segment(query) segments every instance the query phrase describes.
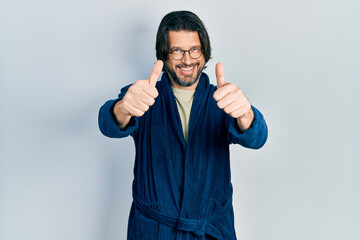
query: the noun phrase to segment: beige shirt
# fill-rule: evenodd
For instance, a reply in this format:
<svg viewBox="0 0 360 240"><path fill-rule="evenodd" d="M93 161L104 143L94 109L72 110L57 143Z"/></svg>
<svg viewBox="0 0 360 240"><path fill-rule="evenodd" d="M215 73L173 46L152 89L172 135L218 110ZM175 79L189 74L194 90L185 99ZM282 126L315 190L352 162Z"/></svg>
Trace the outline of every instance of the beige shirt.
<svg viewBox="0 0 360 240"><path fill-rule="evenodd" d="M180 117L182 125L182 126L185 142L187 145L188 138L188 134L189 122L192 104L193 102L195 90L188 90L180 89L172 87L175 97Z"/></svg>

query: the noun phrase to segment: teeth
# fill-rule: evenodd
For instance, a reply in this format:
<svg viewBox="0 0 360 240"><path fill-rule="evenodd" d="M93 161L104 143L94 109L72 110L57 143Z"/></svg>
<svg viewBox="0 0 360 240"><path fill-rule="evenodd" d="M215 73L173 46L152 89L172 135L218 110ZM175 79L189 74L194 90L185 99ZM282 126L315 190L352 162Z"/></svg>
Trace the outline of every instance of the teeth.
<svg viewBox="0 0 360 240"><path fill-rule="evenodd" d="M190 67L192 68L180 68L185 71L189 71L193 69L195 67Z"/></svg>

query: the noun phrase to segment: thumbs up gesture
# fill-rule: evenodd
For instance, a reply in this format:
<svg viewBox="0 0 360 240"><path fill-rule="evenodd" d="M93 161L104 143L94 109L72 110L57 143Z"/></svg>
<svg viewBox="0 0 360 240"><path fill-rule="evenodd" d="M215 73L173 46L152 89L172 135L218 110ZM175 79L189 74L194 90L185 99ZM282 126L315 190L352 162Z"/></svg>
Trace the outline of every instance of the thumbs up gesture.
<svg viewBox="0 0 360 240"><path fill-rule="evenodd" d="M120 128L125 128L129 122L132 116L140 117L155 103L155 99L158 95L158 92L155 86L158 78L162 71L163 67L163 62L159 59L155 64L151 73L148 79L144 80L137 80L134 84L130 86L123 99L116 103L113 111L115 115L118 122Z"/></svg>
<svg viewBox="0 0 360 240"><path fill-rule="evenodd" d="M217 102L218 107L223 110L232 117L237 119L238 126L243 131L247 130L251 125L254 118L254 114L252 110L251 105L243 93L235 84L231 83L226 83L224 75L224 69L222 63L217 63L216 67L217 89L214 93L213 97Z"/></svg>

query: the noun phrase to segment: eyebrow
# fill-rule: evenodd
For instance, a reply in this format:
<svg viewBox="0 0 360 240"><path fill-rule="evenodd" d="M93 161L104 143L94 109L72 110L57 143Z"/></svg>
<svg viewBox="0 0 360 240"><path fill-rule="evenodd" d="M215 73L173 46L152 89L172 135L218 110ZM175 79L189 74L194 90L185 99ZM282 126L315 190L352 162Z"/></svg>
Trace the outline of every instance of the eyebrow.
<svg viewBox="0 0 360 240"><path fill-rule="evenodd" d="M175 46L169 49L170 50L179 49L184 50L184 49L180 47ZM195 48L201 48L201 45L194 45L189 48L190 49L197 47Z"/></svg>

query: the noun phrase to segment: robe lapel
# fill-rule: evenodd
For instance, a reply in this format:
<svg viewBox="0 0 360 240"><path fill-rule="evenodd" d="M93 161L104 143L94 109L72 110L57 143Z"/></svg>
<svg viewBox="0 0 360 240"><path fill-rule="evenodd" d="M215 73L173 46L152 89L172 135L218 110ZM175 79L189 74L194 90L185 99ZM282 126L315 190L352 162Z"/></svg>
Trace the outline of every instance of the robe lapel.
<svg viewBox="0 0 360 240"><path fill-rule="evenodd" d="M178 194L182 197L180 203L180 217L187 215L187 211L190 209L186 209L189 204L185 199L190 199L186 196L192 192L193 192L192 188L197 188L201 186L194 186L190 179L189 172L190 174L192 168L191 163L187 162L190 160L191 162L191 156L190 152L195 147L192 139L194 134L197 134L196 131L198 124L202 124L199 119L201 118L207 103L210 85L208 76L204 73L200 76L199 83L196 89L192 106L189 123L188 140L188 144L185 144L182 127L181 121L175 98L174 94L172 90L166 73L163 73L162 79L159 85L160 94L163 94L166 100L166 105L168 109L165 114L170 114L169 119L176 137L181 143L182 150L184 151L184 167L182 170L184 171L183 192Z"/></svg>
<svg viewBox="0 0 360 240"><path fill-rule="evenodd" d="M188 140L190 141L191 137L195 132L194 129L195 129L197 124L199 123L198 118L201 113L201 110L206 103L207 101L207 97L205 96L208 91L206 91L209 86L209 81L208 76L204 73L202 73L199 80L199 83L196 89L192 106L189 122Z"/></svg>
<svg viewBox="0 0 360 240"><path fill-rule="evenodd" d="M164 72L161 80L160 85L163 90L164 95L165 93L165 98L167 101L167 107L168 105L170 111L169 112L171 115L171 120L172 126L177 138L182 143L182 147L184 151L186 146L180 117L178 109L173 91L169 82L168 77L166 72Z"/></svg>
<svg viewBox="0 0 360 240"><path fill-rule="evenodd" d="M208 76L203 72L199 80L199 83L196 89L192 106L189 123L188 139L188 143L185 150L185 154L184 179L184 187L183 198L181 202L181 210L180 217L187 217L189 209L189 205L198 204L200 203L200 198L198 203L188 203L188 195L194 193L194 188L197 189L202 187L195 184L191 181L191 174L193 174L193 163L189 162L193 160L191 151L192 151L197 147L197 143L194 142L193 139L194 134L201 134L196 130L199 124L202 124L200 119L204 113L205 106L207 102L208 98L207 94L209 93L209 81ZM206 208L208 206L202 206Z"/></svg>

